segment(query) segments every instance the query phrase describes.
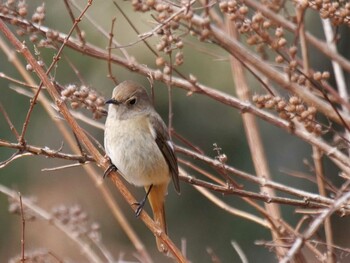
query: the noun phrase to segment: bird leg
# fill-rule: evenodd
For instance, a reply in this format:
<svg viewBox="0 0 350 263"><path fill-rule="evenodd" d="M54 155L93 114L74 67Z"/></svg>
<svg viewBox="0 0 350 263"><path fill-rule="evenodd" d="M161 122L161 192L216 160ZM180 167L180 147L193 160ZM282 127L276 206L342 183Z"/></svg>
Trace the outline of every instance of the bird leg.
<svg viewBox="0 0 350 263"><path fill-rule="evenodd" d="M134 203L133 205L137 205L137 208L135 212L137 218L141 213L142 211L147 199L150 192L152 188L153 184L152 183L149 187L149 188L146 193L145 197L139 202Z"/></svg>

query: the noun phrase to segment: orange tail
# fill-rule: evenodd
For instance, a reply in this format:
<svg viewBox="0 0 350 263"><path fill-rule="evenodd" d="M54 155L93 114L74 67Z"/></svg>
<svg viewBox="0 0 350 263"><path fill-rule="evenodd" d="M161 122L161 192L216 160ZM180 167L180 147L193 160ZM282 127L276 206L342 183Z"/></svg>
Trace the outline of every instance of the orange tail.
<svg viewBox="0 0 350 263"><path fill-rule="evenodd" d="M159 185L153 185L151 190L148 196L148 199L152 209L155 223L159 225L163 231L167 234L167 229L165 215L165 211L164 206L165 196L167 192L167 185L169 184L163 184ZM156 236L156 241L158 249L161 252L166 252L166 247L160 239ZM149 188L150 187L145 187L146 193Z"/></svg>

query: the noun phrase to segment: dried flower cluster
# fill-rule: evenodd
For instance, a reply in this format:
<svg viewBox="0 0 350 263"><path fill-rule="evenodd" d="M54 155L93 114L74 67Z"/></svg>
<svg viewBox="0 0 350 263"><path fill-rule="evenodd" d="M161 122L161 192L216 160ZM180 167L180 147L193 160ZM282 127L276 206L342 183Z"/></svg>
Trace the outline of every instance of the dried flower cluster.
<svg viewBox="0 0 350 263"><path fill-rule="evenodd" d="M101 96L95 91L85 86L78 86L71 84L64 88L61 92L61 98L65 101L70 101L71 107L75 109L82 107L87 109L93 113L93 118L99 119L105 115L106 113L104 106L105 104L105 100L103 96Z"/></svg>
<svg viewBox="0 0 350 263"><path fill-rule="evenodd" d="M276 97L269 95L253 95L253 101L259 108L274 109L278 112L280 117L286 120L291 121L296 120L302 124L308 132L315 134L316 136L320 136L322 133L322 127L315 119L317 111L315 107L311 106L308 107L304 105L300 98L293 96L289 98L289 101L286 101L280 97Z"/></svg>
<svg viewBox="0 0 350 263"><path fill-rule="evenodd" d="M283 28L262 15L261 11L256 11L251 17L249 8L245 5L233 0L221 1L219 5L221 12L227 15L230 20L234 21L239 33L245 35L247 44L256 47L256 51L265 59L267 58L267 54L265 50L267 47L277 52L275 60L278 63L287 62L290 67L294 68L298 65L294 59L297 52L297 47L292 45L288 50L287 45L288 43L285 37L285 33ZM279 5L273 5L275 10Z"/></svg>
<svg viewBox="0 0 350 263"><path fill-rule="evenodd" d="M31 24L42 25L45 19L45 4L38 6L35 10L30 19L28 19L28 3L24 0L19 1L13 0L9 0L5 3L0 5L0 13L12 16L11 24L18 25L19 20L26 19ZM19 27L16 32L20 36L28 34L31 42L36 42L38 38L38 33L35 27L31 26L27 26L29 27L23 28Z"/></svg>
<svg viewBox="0 0 350 263"><path fill-rule="evenodd" d="M330 1L328 0L319 0L309 1L303 0L308 7L318 10L320 14L323 19L330 18L333 24L333 25L338 26L344 24L350 26L350 2L347 0Z"/></svg>
<svg viewBox="0 0 350 263"><path fill-rule="evenodd" d="M155 78L159 80L162 76L162 73L166 75L171 75L171 67L176 66L181 66L184 62L184 56L182 50L184 44L182 39L183 35L176 34L176 30L180 27L179 19L191 19L194 13L190 10L185 14L183 13L170 17L175 14L171 4L170 4L163 1L147 0L144 1L132 1L132 4L135 11L147 12L148 11L153 10L156 12L155 19L162 25L159 29L155 31L155 35L160 36L160 40L156 46L157 51L162 53L167 56L171 55L176 51L174 58L175 61L173 63L167 62L165 58L161 56L157 56L155 61L156 65L162 69L160 72L160 70L155 74Z"/></svg>
<svg viewBox="0 0 350 263"><path fill-rule="evenodd" d="M59 258L54 257L49 251L41 249L37 249L37 250L30 251L26 251L25 258L25 262L28 263L54 263L61 262L57 259ZM22 259L21 255L16 255L18 256L14 257L7 262L11 263L16 263L23 262Z"/></svg>
<svg viewBox="0 0 350 263"><path fill-rule="evenodd" d="M274 61L285 68L283 69L289 76L291 81L299 84L300 85L307 85L308 74L304 74L300 67L299 57L297 57L298 47L291 42L287 41L284 28L276 24L267 18L263 16L261 12L257 11L250 17L250 13L248 7L236 0L231 0L227 1L221 1L219 5L221 11L228 16L230 20L234 21L239 33L246 36L246 41L248 45L255 46L257 51L263 59L267 59L266 47L275 51ZM317 73L311 74L315 81L328 80L330 76L329 72ZM267 6L274 11L279 11L283 1L264 1L268 2ZM296 3L298 6L303 3ZM307 5L302 7L307 8Z"/></svg>
<svg viewBox="0 0 350 263"><path fill-rule="evenodd" d="M94 223L90 224L89 219L87 213L83 211L79 205L75 205L70 207L63 205L52 208L52 215L63 224L69 227L72 232L78 236L84 236L89 238L95 241L95 242L99 242L101 238L101 235L99 231L100 227L98 223Z"/></svg>

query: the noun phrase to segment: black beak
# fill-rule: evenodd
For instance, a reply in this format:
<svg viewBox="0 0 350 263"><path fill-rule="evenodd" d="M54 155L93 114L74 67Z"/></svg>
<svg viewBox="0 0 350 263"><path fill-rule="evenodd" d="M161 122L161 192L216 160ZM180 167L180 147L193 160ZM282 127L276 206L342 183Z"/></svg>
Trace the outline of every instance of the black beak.
<svg viewBox="0 0 350 263"><path fill-rule="evenodd" d="M110 99L106 101L105 100L105 104L113 104L118 105L121 103L114 99Z"/></svg>

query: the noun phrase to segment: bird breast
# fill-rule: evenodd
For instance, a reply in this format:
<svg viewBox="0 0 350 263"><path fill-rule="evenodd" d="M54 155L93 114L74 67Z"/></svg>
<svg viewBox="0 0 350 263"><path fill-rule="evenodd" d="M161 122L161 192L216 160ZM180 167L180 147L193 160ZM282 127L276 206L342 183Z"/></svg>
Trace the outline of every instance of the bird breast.
<svg viewBox="0 0 350 263"><path fill-rule="evenodd" d="M105 138L105 149L112 162L119 170L128 182L137 186L157 185L169 182L170 178L169 169L164 157L155 141L155 133L149 122L147 117L143 116L130 119L124 120L109 119L108 117L106 121Z"/></svg>

